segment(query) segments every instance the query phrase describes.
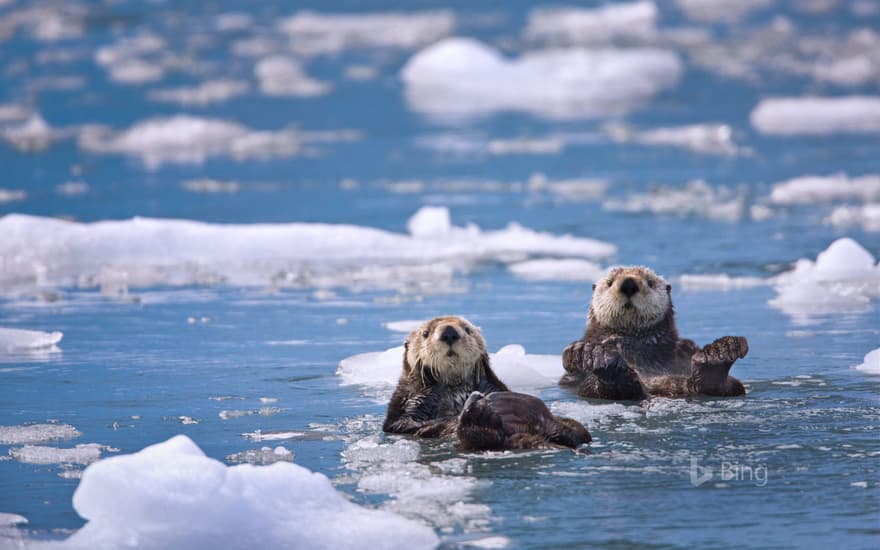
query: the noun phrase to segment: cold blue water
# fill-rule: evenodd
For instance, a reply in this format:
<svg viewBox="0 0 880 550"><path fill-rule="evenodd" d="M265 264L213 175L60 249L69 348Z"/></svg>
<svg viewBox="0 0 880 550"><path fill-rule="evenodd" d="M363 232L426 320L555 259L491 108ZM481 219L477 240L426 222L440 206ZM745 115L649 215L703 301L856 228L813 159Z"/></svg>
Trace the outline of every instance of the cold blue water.
<svg viewBox="0 0 880 550"><path fill-rule="evenodd" d="M102 457L131 453L183 433L220 462L243 451L282 445L295 454L294 462L325 475L354 502L399 513L434 528L445 548L477 544L515 547L876 547L880 542L880 377L857 368L880 343L877 277L854 283L856 307L803 303L795 310L770 304L780 293L776 277L847 236L880 258L880 232L868 223L833 223L836 207L860 208L880 200L880 191L866 191L787 202L771 198L781 183L804 176L855 178L880 174L880 124L861 132L772 133L756 129L754 108L767 97L878 97L880 61L867 51L869 78L824 78L819 66L863 53L827 49L821 38L837 43L880 40L880 10L855 0L823 3L766 2L743 14L689 13L677 3L638 3L650 12L643 34L623 32L583 43L533 39L525 32L538 6L523 2L299 2L294 6L276 2L0 2L0 212L88 222L146 217L243 224L306 222L355 225L406 234L409 217L425 206L448 207L452 226L499 230L514 222L535 231L597 239L617 246L614 256L589 259L601 265L646 264L671 280L680 333L703 345L724 334L747 335L751 351L731 371L749 388L746 398L663 400L619 405L584 401L552 385L539 392L555 411L583 420L594 440L582 451L460 455L450 442L420 442L414 465L394 455L401 438L380 435L388 390L343 384L336 368L345 357L400 346L407 333L389 330L384 323L456 313L480 326L491 351L518 343L530 354L556 354L582 334L590 293L589 277L521 278L503 253L462 266L446 260L452 278L433 287L411 274L386 280L338 277L331 285L226 284L223 275L199 284L155 277L112 291L86 281L96 274L68 266L63 283L29 280L42 266L21 266L13 256L0 256L0 327L64 333L55 349L0 351L0 427L55 423L74 426L80 437L39 443L64 449L88 442L103 445ZM673 52L683 67L675 82L621 112L549 116L505 103L466 118L433 116L409 98L401 70L420 51L447 36L475 37L510 58L543 48L659 48ZM25 516L27 524L0 544L65 538L85 523L71 505L83 465L65 459L40 463L17 458L22 442L0 442L0 512ZM404 39L380 25L364 36L316 27L298 35L282 22L306 10L324 14L432 11L435 37ZM139 123L180 115L240 124L251 140L289 130L296 146L272 141L273 154L258 154L222 140L223 128L189 136L177 125L147 138L124 134ZM653 141L638 132L700 124L730 137L687 144ZM214 80L237 81L221 99L163 101L161 93ZM280 56L298 63L302 70L266 76L256 69L263 59ZM719 274L759 283L698 288L686 276ZM430 476L401 488L376 470ZM359 456L361 441L376 441L391 457ZM261 441L244 434L296 431L290 439ZM49 246L43 236L0 235L0 240L26 239L29 247ZM450 486L441 497L419 490L433 478ZM285 87L298 78L322 83L314 93ZM21 130L36 113L48 127L29 135ZM698 33L701 43L672 39L675 29ZM96 244L101 263L113 268L117 256ZM757 57L733 46L752 41Z"/></svg>

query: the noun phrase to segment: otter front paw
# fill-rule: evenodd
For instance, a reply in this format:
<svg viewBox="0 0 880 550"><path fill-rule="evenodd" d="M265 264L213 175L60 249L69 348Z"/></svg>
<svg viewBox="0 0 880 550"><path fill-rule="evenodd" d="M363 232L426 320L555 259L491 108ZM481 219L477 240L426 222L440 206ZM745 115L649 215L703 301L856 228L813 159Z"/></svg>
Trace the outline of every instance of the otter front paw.
<svg viewBox="0 0 880 550"><path fill-rule="evenodd" d="M725 365L730 366L738 359L745 357L749 351L747 339L741 336L726 336L717 339L703 348L692 356L692 362L695 366L700 365Z"/></svg>

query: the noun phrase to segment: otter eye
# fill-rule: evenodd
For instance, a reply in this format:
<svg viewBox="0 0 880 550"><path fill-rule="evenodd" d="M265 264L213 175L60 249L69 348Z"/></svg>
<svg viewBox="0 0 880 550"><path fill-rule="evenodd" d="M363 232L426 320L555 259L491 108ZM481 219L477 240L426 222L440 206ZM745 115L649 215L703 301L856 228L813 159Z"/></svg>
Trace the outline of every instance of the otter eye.
<svg viewBox="0 0 880 550"><path fill-rule="evenodd" d="M426 338L429 336L429 331L427 330L425 330L422 334L423 337Z"/></svg>
<svg viewBox="0 0 880 550"><path fill-rule="evenodd" d="M470 335L471 333L471 329L469 327L465 327L464 329L466 333Z"/></svg>
<svg viewBox="0 0 880 550"><path fill-rule="evenodd" d="M648 282L648 286L653 289L655 287L655 283L654 280L650 280L649 278Z"/></svg>
<svg viewBox="0 0 880 550"><path fill-rule="evenodd" d="M613 284L613 279L609 279L608 283L607 284L608 287L611 287Z"/></svg>

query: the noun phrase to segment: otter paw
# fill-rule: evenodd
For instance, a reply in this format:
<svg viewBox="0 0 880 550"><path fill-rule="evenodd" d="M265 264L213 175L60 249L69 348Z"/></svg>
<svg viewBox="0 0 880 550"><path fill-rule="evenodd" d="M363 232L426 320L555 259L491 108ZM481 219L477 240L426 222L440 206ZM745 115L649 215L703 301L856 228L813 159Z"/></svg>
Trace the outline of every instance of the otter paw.
<svg viewBox="0 0 880 550"><path fill-rule="evenodd" d="M621 369L630 370L620 352L620 338L608 338L600 344L587 345L584 350L586 362L588 363L592 371L601 377L612 376L617 375Z"/></svg>
<svg viewBox="0 0 880 550"><path fill-rule="evenodd" d="M746 356L749 351L747 338L739 336L727 336L717 339L703 348L692 356L692 360L695 365L712 364L731 364L737 360Z"/></svg>

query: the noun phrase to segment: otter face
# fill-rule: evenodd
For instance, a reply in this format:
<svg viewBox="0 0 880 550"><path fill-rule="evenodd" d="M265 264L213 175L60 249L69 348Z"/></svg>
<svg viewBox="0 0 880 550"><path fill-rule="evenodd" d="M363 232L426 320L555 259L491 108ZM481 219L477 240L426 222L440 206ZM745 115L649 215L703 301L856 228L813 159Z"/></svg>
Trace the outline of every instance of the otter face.
<svg viewBox="0 0 880 550"><path fill-rule="evenodd" d="M405 344L404 367L406 372L413 371L426 382L426 374L437 381L451 386L473 378L480 365L489 363L484 339L479 329L461 317L448 316L436 318L425 323L408 336Z"/></svg>
<svg viewBox="0 0 880 550"><path fill-rule="evenodd" d="M591 305L591 315L602 325L614 329L626 331L651 326L662 320L671 307L671 287L667 281L647 267L630 266L613 268L607 272L605 276L593 285L593 293Z"/></svg>

